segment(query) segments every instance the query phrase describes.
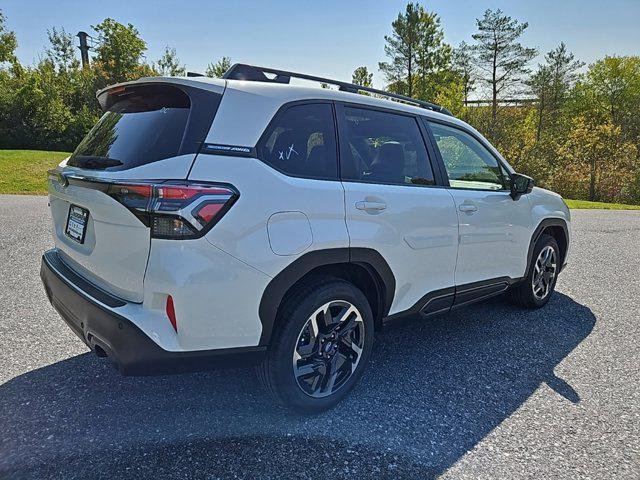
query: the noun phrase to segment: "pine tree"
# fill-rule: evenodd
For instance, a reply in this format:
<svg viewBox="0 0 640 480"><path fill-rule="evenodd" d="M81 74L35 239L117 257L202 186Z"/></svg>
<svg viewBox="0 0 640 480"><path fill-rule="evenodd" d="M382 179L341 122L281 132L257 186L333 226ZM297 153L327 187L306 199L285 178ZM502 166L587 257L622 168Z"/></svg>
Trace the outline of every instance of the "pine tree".
<svg viewBox="0 0 640 480"><path fill-rule="evenodd" d="M437 14L426 11L419 3L408 3L404 13L399 13L397 19L392 22L393 35L385 36L385 53L389 61L379 63L379 68L385 75L389 90L394 92L428 100L434 98L438 91L438 87L443 81L449 67L451 56L451 47L443 42L444 35Z"/></svg>
<svg viewBox="0 0 640 480"><path fill-rule="evenodd" d="M491 88L492 110L492 122L495 129L499 100L505 95L515 93L514 89L520 85L523 76L528 73L527 64L534 58L537 53L536 49L524 47L518 40L528 26L527 22L521 22L503 14L500 9L493 11L489 9L485 11L483 19L475 19L479 32L471 36L477 42L474 48L476 55L476 63L483 75L479 78Z"/></svg>
<svg viewBox="0 0 640 480"><path fill-rule="evenodd" d="M422 7L418 4L408 3L404 13L399 13L397 19L392 24L393 34L384 36L386 43L384 50L389 62L379 62L379 68L384 74L390 90L402 94L412 96L414 79L416 72L416 59L420 41L419 28Z"/></svg>
<svg viewBox="0 0 640 480"><path fill-rule="evenodd" d="M547 53L545 57L545 63L538 65L538 69L531 77L527 83L537 100L536 108L537 112L536 141L540 140L544 126L556 127L558 120L558 116L566 100L568 92L575 84L579 77L578 70L584 66L583 62L575 60L574 55L566 50L566 46L563 41L557 48Z"/></svg>
<svg viewBox="0 0 640 480"><path fill-rule="evenodd" d="M460 78L460 82L462 86L465 105L468 100L469 95L474 87L476 79L476 72L474 66L473 48L464 41L453 51L452 60L452 67L454 71Z"/></svg>

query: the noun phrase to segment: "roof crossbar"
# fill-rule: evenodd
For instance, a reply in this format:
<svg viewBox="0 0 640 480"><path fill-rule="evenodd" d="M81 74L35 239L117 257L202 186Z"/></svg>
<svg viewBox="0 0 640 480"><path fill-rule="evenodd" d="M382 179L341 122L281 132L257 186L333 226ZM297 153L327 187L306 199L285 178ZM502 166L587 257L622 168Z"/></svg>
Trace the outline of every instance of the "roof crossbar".
<svg viewBox="0 0 640 480"><path fill-rule="evenodd" d="M340 81L306 74L275 69L267 67L262 67L238 63L230 67L222 78L226 79L286 84L290 83L291 78L295 78L323 83L338 86L340 91L344 91L352 93L366 92L411 105L424 108L451 116L454 116L449 110L436 104L412 98L404 95L392 93L360 85Z"/></svg>

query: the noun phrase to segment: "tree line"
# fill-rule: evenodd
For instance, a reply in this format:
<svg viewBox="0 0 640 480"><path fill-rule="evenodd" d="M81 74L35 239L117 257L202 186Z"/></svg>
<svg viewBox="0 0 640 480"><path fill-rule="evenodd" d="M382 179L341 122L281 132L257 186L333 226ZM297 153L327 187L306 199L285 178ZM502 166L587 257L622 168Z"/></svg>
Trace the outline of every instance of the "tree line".
<svg viewBox="0 0 640 480"><path fill-rule="evenodd" d="M475 31L468 40L456 46L447 45L439 16L418 3L410 2L391 24L390 34L385 36L384 59L376 66L385 78L384 89L442 105L483 133L518 171L533 176L537 184L553 190L569 198L640 203L640 56L607 56L587 66L574 56L564 42L545 54L537 65L532 65L539 52L537 48L523 44L522 37L529 25L498 10L488 10L475 21ZM34 66L22 65L15 56L17 41L0 10L0 148L32 148L72 150L101 115L95 96L97 90L111 84L152 75L186 75L175 49L166 46L160 59L148 61L145 55L148 47L135 27L107 19L93 27L95 43L90 66L83 69L76 57L73 37L61 27L48 30L49 43ZM353 71L352 82L373 87L373 75L366 66L360 66ZM205 75L220 77L231 65L231 58L223 57L207 67Z"/></svg>
<svg viewBox="0 0 640 480"><path fill-rule="evenodd" d="M163 75L186 76L185 66L181 64L175 50L167 46L159 60L149 62L146 57L147 45L133 24L124 25L110 18L92 26L94 43L90 65L83 67L77 57L74 37L63 28L53 28L47 31L49 44L40 54L37 62L33 66L21 64L15 53L18 44L16 34L7 28L5 17L0 9L0 148L29 148L51 150L72 151L96 122L102 113L95 97L97 91L111 84L137 79L141 77ZM218 78L232 65L229 57L224 57L208 65L204 74Z"/></svg>

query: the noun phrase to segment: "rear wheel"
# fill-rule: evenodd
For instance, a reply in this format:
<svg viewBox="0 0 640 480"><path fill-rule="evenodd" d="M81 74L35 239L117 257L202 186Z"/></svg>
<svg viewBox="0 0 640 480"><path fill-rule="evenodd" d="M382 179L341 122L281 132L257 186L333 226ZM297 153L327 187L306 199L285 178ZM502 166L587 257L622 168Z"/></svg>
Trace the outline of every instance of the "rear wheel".
<svg viewBox="0 0 640 480"><path fill-rule="evenodd" d="M539 308L546 304L554 291L559 271L559 266L560 254L557 242L551 235L542 234L535 245L530 266L527 276L510 290L510 297L513 302L518 305L529 308Z"/></svg>
<svg viewBox="0 0 640 480"><path fill-rule="evenodd" d="M374 325L371 309L365 295L352 284L342 280L323 277L314 279L295 291L284 303L266 360L258 369L259 376L276 399L282 404L299 412L310 413L322 411L333 407L346 396L358 381L369 359L373 338Z"/></svg>

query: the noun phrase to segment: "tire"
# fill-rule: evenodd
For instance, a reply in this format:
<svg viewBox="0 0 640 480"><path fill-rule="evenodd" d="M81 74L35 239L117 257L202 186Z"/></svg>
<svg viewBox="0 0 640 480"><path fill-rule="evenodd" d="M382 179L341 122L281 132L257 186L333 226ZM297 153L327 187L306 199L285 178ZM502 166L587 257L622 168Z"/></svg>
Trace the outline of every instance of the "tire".
<svg viewBox="0 0 640 480"><path fill-rule="evenodd" d="M509 296L512 302L517 305L522 307L534 309L542 307L548 302L554 291L560 267L560 251L557 242L554 237L548 234L542 234L535 244L527 275L522 281L512 287L509 292ZM540 276L540 265L544 266L542 283L538 283ZM544 261L544 256L549 253L548 261ZM553 272L547 271L553 268ZM542 261L542 265L537 263Z"/></svg>
<svg viewBox="0 0 640 480"><path fill-rule="evenodd" d="M374 324L371 308L365 295L351 283L331 277L314 277L298 287L284 300L277 318L276 327L266 359L257 369L258 376L277 402L299 413L318 413L333 407L346 397L358 382L368 362L373 342Z"/></svg>

